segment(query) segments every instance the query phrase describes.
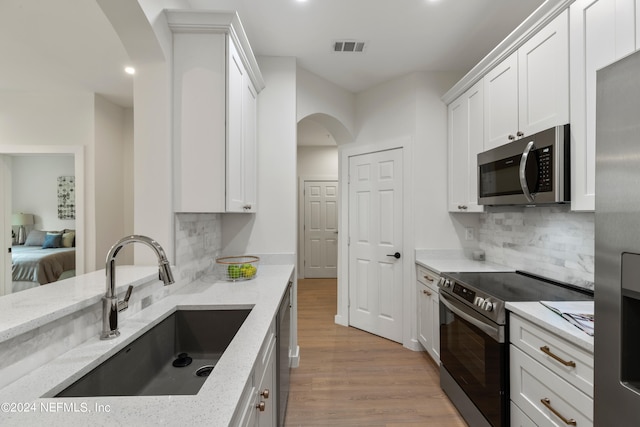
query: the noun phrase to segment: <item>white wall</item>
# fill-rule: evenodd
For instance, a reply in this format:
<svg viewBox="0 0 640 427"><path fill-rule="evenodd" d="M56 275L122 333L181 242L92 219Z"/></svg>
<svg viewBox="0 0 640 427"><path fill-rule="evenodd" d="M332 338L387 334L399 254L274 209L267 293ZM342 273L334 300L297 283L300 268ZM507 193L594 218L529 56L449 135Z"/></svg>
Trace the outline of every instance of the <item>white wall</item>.
<svg viewBox="0 0 640 427"><path fill-rule="evenodd" d="M329 176L338 177L338 146L298 146L297 151L297 174L299 177L310 176Z"/></svg>
<svg viewBox="0 0 640 427"><path fill-rule="evenodd" d="M134 191L134 230L136 234L147 235L157 240L164 248L169 258L175 262L174 237L172 159L171 121L171 75L172 37L163 13L163 8L189 8L188 1L173 0L140 0L133 2L126 0L100 0L99 4L123 41L124 46L136 68L136 75L134 79L134 161L133 165ZM141 245L134 245L135 264L156 264L154 253Z"/></svg>
<svg viewBox="0 0 640 427"><path fill-rule="evenodd" d="M304 69L299 67L297 73L297 107L296 116L298 121L310 115L318 113L326 114L340 121L351 134L354 135L355 115L355 95L324 79Z"/></svg>
<svg viewBox="0 0 640 427"><path fill-rule="evenodd" d="M14 156L12 160L12 211L33 214L35 224L25 228L52 231L59 231L66 228L75 230L75 220L66 220L58 219L57 201L57 180L59 176L74 176L74 157L69 155L57 155L53 156L43 155L30 155L28 156Z"/></svg>
<svg viewBox="0 0 640 427"><path fill-rule="evenodd" d="M132 119L126 116L132 114L132 110L120 107L99 96L95 96L95 155L97 160L95 164L95 188L89 189L95 193L96 219L96 230L95 263L98 268L102 268L107 254L112 245L120 238L126 235L125 229L126 213L125 196L130 195L133 186L131 180L125 180L125 160L131 132L125 127L132 124ZM133 254L130 248L124 248L118 259L119 264L133 264ZM126 173L129 177L133 174L127 169Z"/></svg>

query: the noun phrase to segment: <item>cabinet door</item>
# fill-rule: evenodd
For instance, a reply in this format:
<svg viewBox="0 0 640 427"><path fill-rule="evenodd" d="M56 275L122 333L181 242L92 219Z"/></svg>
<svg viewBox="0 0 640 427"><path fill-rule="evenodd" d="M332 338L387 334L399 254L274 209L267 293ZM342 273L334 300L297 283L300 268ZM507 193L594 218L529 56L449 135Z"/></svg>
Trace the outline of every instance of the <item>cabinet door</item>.
<svg viewBox="0 0 640 427"><path fill-rule="evenodd" d="M245 73L243 88L243 134L242 138L243 146L244 197L243 212L257 212L257 107L257 93L247 73Z"/></svg>
<svg viewBox="0 0 640 427"><path fill-rule="evenodd" d="M257 426L262 427L275 427L277 423L276 419L278 406L277 403L278 394L276 388L275 340L273 340L268 357L264 365L264 370L261 382L258 388L257 407L258 414L257 419Z"/></svg>
<svg viewBox="0 0 640 427"><path fill-rule="evenodd" d="M515 138L518 130L518 64L517 51L508 57L484 76L484 150L491 149L509 142L509 135Z"/></svg>
<svg viewBox="0 0 640 427"><path fill-rule="evenodd" d="M439 353L440 355L440 344L439 321L439 297L438 293L434 291L431 297L431 313L432 317L430 322L432 339L431 344L430 354L437 364L440 364Z"/></svg>
<svg viewBox="0 0 640 427"><path fill-rule="evenodd" d="M525 135L530 135L557 125L569 124L569 60L568 11L565 10L518 49L518 58L519 110L518 129Z"/></svg>
<svg viewBox="0 0 640 427"><path fill-rule="evenodd" d="M244 66L233 42L228 37L227 42L228 55L227 60L227 131L226 154L226 211L231 212L242 212L245 203L244 184L243 143L243 105L245 70Z"/></svg>
<svg viewBox="0 0 640 427"><path fill-rule="evenodd" d="M589 211L595 209L595 132L596 110L596 70L612 63L635 50L636 46L636 0L577 0L570 7L570 82L571 118L572 194L572 210Z"/></svg>
<svg viewBox="0 0 640 427"><path fill-rule="evenodd" d="M418 302L418 340L428 352L431 349L433 340L431 324L432 320L432 305L431 301L432 297L432 291L425 285L417 281L417 290L418 294L417 298Z"/></svg>
<svg viewBox="0 0 640 427"><path fill-rule="evenodd" d="M482 151L484 146L483 121L484 102L483 97L483 84L481 80L448 106L448 126L449 130L448 149L448 172L449 212L483 212L483 207L477 203L477 154Z"/></svg>

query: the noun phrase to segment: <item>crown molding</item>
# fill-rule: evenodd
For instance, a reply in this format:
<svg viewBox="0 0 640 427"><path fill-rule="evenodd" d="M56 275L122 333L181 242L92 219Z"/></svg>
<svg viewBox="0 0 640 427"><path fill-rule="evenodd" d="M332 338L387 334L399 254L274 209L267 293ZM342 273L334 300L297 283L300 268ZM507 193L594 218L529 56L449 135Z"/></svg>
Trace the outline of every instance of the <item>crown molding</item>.
<svg viewBox="0 0 640 427"><path fill-rule="evenodd" d="M237 48L241 59L255 88L258 93L265 87L265 83L257 62L237 12L233 11L214 11L174 9L165 9L164 12L167 19L168 26L173 33L185 32L192 33L222 33L227 34L232 40Z"/></svg>
<svg viewBox="0 0 640 427"><path fill-rule="evenodd" d="M576 0L547 0L527 18L488 54L477 64L450 89L442 97L443 102L448 105L481 79L494 67L514 52L541 29L570 6Z"/></svg>

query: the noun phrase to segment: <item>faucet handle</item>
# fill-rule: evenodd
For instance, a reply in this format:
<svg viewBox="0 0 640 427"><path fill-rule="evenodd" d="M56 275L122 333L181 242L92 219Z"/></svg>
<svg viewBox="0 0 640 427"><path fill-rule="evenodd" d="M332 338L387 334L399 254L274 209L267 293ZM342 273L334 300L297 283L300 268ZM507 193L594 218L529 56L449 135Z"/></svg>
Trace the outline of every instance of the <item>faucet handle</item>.
<svg viewBox="0 0 640 427"><path fill-rule="evenodd" d="M126 310L128 307L128 302L132 293L133 289L133 287L131 284L128 288L123 301L118 301L117 306L118 312Z"/></svg>

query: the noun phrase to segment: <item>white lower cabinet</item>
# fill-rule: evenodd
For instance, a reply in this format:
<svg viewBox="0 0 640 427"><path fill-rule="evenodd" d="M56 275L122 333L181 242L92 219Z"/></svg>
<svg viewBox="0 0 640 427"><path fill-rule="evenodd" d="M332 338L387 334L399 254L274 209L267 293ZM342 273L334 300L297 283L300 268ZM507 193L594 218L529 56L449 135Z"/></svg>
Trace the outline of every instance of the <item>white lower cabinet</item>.
<svg viewBox="0 0 640 427"><path fill-rule="evenodd" d="M417 329L419 342L427 351L436 363L440 363L439 355L440 351L439 318L439 300L437 284L440 278L439 275L431 271L420 266L417 266L417 280L416 284L418 307L418 325Z"/></svg>
<svg viewBox="0 0 640 427"><path fill-rule="evenodd" d="M511 426L564 426L568 425L593 426L593 355L543 328L511 313L510 322L510 378Z"/></svg>
<svg viewBox="0 0 640 427"><path fill-rule="evenodd" d="M276 388L276 352L275 319L269 330L268 335L263 344L255 364L253 372L248 381L237 409L234 419L230 425L244 427L274 427L277 423L277 398L278 394Z"/></svg>

